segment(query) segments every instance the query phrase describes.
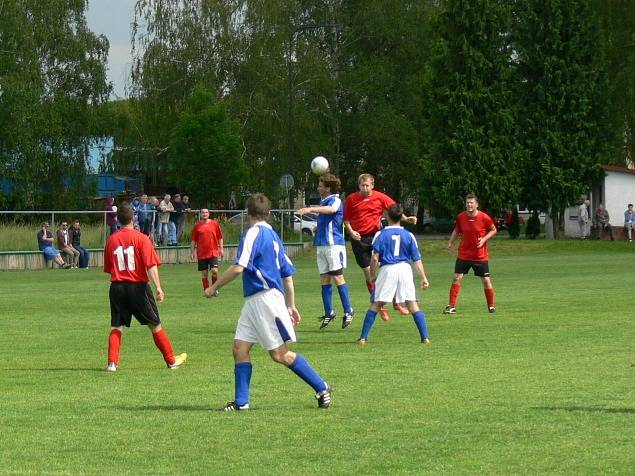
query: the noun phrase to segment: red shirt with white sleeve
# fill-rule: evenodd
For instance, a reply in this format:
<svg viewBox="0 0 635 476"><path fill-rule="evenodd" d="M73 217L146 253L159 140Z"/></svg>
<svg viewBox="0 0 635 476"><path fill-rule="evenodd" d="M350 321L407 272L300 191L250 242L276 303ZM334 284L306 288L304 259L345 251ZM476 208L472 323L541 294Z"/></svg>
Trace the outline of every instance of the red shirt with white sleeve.
<svg viewBox="0 0 635 476"><path fill-rule="evenodd" d="M220 252L219 247L220 242L223 238L222 231L218 223L214 220L209 220L209 222L199 221L194 227L191 234L191 241L197 243L197 259L200 260L208 259L218 257Z"/></svg>
<svg viewBox="0 0 635 476"><path fill-rule="evenodd" d="M132 228L124 227L114 233L108 238L104 251L104 272L111 274L111 282L143 282L148 283L147 269L153 266L162 264L148 236Z"/></svg>
<svg viewBox="0 0 635 476"><path fill-rule="evenodd" d="M343 217L344 221L350 222L351 227L361 235L366 235L373 234L381 229L381 219L385 210L396 202L387 195L374 189L369 196L365 196L358 192L354 192L348 196L345 203Z"/></svg>
<svg viewBox="0 0 635 476"><path fill-rule="evenodd" d="M478 211L474 217L469 216L467 212L463 211L457 216L456 220L455 231L462 235L461 242L458 249L458 258L467 261L475 261L479 262L488 261L488 251L487 244L477 249L478 239L483 237L493 229L495 229L495 225L491 217L482 211Z"/></svg>

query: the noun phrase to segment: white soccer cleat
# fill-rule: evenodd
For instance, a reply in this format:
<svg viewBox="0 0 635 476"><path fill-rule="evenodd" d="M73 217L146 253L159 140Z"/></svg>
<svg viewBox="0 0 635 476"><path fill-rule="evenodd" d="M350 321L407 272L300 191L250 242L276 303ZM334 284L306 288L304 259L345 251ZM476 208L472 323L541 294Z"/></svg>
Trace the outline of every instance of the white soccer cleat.
<svg viewBox="0 0 635 476"><path fill-rule="evenodd" d="M109 362L105 370L109 372L116 372L117 370L117 365L113 362Z"/></svg>

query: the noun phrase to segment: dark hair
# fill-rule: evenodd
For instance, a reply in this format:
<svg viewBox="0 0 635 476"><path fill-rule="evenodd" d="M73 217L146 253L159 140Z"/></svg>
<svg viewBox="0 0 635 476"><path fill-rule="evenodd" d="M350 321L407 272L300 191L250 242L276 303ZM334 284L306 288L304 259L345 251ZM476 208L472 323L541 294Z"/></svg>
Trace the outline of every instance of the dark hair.
<svg viewBox="0 0 635 476"><path fill-rule="evenodd" d="M246 205L248 215L261 220L265 220L269 215L271 208L271 202L264 194L260 193L255 193L248 198Z"/></svg>
<svg viewBox="0 0 635 476"><path fill-rule="evenodd" d="M387 213L389 220L393 223L399 223L403 214L403 209L401 205L396 203L387 208Z"/></svg>
<svg viewBox="0 0 635 476"><path fill-rule="evenodd" d="M340 191L341 183L340 179L334 175L330 173L326 173L319 177L319 182L323 183L324 186L330 190L330 193L337 193Z"/></svg>
<svg viewBox="0 0 635 476"><path fill-rule="evenodd" d="M633 207L633 204L628 204L628 207Z"/></svg>
<svg viewBox="0 0 635 476"><path fill-rule="evenodd" d="M478 204L479 200L478 197L473 193L469 193L465 198L465 202L466 201L470 199L474 199Z"/></svg>
<svg viewBox="0 0 635 476"><path fill-rule="evenodd" d="M117 210L117 217L120 224L124 226L130 224L132 221L134 216L134 212L130 206L127 202L120 204Z"/></svg>

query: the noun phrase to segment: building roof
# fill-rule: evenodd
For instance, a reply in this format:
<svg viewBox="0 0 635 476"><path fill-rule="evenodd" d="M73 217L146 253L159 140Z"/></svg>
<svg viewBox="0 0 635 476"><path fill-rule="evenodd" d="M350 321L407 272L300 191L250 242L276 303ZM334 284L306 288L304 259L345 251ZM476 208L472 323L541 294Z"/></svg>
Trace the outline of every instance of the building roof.
<svg viewBox="0 0 635 476"><path fill-rule="evenodd" d="M629 168L624 166L612 165L601 165L602 169L607 172L615 172L628 174L633 175L635 175L635 169Z"/></svg>

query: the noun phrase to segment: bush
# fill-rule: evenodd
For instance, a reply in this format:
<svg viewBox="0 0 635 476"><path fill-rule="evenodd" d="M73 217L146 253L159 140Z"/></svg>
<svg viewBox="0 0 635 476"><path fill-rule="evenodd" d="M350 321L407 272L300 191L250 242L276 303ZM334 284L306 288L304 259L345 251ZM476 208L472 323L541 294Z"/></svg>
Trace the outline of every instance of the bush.
<svg viewBox="0 0 635 476"><path fill-rule="evenodd" d="M525 233L526 237L530 239L536 239L540 234L540 220L538 215L538 211L534 210L529 218L527 222Z"/></svg>

